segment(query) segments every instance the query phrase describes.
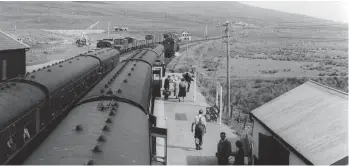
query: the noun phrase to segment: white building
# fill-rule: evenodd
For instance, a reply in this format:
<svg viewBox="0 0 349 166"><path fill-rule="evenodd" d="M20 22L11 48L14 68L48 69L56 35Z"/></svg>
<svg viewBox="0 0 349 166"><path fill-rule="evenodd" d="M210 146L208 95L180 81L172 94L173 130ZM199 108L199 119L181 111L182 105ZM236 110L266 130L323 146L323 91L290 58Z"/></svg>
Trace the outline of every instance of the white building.
<svg viewBox="0 0 349 166"><path fill-rule="evenodd" d="M128 31L129 28L127 27L120 27L122 28L118 27L114 27L114 30L117 31Z"/></svg>
<svg viewBox="0 0 349 166"><path fill-rule="evenodd" d="M328 87L312 81L309 81L288 92L256 109L251 112L253 120L253 133L252 137L253 149L253 154L256 164L267 165L334 165L348 165L348 94L344 92Z"/></svg>
<svg viewBox="0 0 349 166"><path fill-rule="evenodd" d="M182 41L190 41L191 39L191 35L188 31L184 31L181 33L181 37L180 37Z"/></svg>

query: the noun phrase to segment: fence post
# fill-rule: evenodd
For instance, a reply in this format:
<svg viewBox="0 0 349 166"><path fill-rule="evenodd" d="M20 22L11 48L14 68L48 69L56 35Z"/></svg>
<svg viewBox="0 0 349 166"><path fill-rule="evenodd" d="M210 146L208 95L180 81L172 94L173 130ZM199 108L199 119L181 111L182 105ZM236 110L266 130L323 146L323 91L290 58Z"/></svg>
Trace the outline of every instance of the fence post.
<svg viewBox="0 0 349 166"><path fill-rule="evenodd" d="M223 89L221 85L218 86L220 86L221 96L220 101L221 99L220 103L222 104L220 104L219 119L219 124L222 124L222 120L223 106Z"/></svg>
<svg viewBox="0 0 349 166"><path fill-rule="evenodd" d="M216 85L215 88L216 92L215 105L219 106L218 105L218 85Z"/></svg>
<svg viewBox="0 0 349 166"><path fill-rule="evenodd" d="M195 78L194 85L194 91L193 100L195 103L196 99L196 82L197 78L195 74L194 76L194 80ZM196 75L196 72L195 73Z"/></svg>

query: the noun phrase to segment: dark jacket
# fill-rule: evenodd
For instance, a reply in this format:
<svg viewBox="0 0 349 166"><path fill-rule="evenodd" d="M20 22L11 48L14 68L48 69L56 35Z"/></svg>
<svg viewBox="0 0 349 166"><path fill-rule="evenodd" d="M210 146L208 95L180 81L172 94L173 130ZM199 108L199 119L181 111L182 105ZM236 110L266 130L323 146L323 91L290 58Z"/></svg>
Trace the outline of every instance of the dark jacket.
<svg viewBox="0 0 349 166"><path fill-rule="evenodd" d="M242 148L240 148L235 156L234 166L235 165L244 165L244 152Z"/></svg>
<svg viewBox="0 0 349 166"><path fill-rule="evenodd" d="M167 78L165 79L164 88L167 89L169 88L170 80L171 79Z"/></svg>
<svg viewBox="0 0 349 166"><path fill-rule="evenodd" d="M189 73L184 73L186 74L183 74L184 79L189 83L191 83L192 80L193 82L193 80Z"/></svg>
<svg viewBox="0 0 349 166"><path fill-rule="evenodd" d="M229 140L225 139L226 140L221 141L223 140L220 140L217 146L217 154L218 156L216 157L221 158L229 158L230 154L231 156L232 151L231 146L231 142Z"/></svg>

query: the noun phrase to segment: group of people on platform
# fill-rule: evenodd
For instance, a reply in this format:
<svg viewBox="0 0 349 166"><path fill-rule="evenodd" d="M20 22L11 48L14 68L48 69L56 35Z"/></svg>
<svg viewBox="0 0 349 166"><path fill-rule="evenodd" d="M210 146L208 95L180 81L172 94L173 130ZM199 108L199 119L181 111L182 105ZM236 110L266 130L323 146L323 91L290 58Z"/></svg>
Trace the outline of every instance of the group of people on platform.
<svg viewBox="0 0 349 166"><path fill-rule="evenodd" d="M226 133L221 131L220 135L220 139L217 145L217 151L216 156L218 160L218 165L229 165L229 156L235 156L235 160L233 164L236 165L244 165L244 153L243 146L242 142L238 140L235 144L238 149L236 152L232 152L231 143L226 137ZM165 91L168 91L173 88L173 92L175 97L180 101L181 96L184 102L184 97L186 97L186 93L189 92L191 81L193 81L194 76L188 72L182 74L182 77L173 75L169 75L165 80L164 87ZM201 108L199 114L195 117L191 127L191 132L194 132L194 135L196 150L201 150L203 142L203 137L206 132L206 128L207 126L205 117ZM169 86L171 82L173 87ZM178 94L176 93L178 89Z"/></svg>
<svg viewBox="0 0 349 166"><path fill-rule="evenodd" d="M188 91L189 93L191 81L193 81L193 78L194 76L188 72L182 74L182 77L173 75L167 75L169 76L165 79L164 86L165 91L164 92L168 91L173 88L173 94L175 97L175 98L179 100L180 103L182 97L182 102L186 96L186 95ZM172 82L172 88L170 85Z"/></svg>
<svg viewBox="0 0 349 166"><path fill-rule="evenodd" d="M220 139L221 138L217 145L217 151L216 156L218 160L218 165L229 165L229 157L231 156L235 156L235 160L233 164L236 165L244 165L244 153L243 146L242 142L238 140L235 144L239 151L233 152L231 147L231 143L226 137L226 133L221 131L220 135ZM200 109L199 114L195 117L191 127L191 132L194 132L194 136L196 148L196 150L201 150L202 148L203 141L203 137L206 132L206 126L207 128L206 119L204 115L203 116L203 111L204 110ZM194 131L194 127L195 125L195 129Z"/></svg>

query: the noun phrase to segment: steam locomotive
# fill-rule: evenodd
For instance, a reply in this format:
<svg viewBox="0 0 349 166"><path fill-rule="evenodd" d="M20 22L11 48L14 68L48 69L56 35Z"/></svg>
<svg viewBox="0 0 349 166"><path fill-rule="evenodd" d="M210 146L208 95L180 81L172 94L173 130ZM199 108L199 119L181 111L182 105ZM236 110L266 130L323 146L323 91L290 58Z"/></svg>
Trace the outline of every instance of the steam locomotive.
<svg viewBox="0 0 349 166"><path fill-rule="evenodd" d="M164 41L162 43L164 46L165 53L164 51L165 57L165 64L168 64L175 56L175 52L178 52L179 50L179 45L177 40L174 36L173 34L169 33L167 34L163 34L164 38Z"/></svg>

